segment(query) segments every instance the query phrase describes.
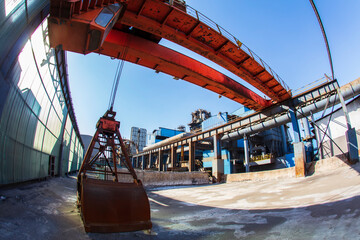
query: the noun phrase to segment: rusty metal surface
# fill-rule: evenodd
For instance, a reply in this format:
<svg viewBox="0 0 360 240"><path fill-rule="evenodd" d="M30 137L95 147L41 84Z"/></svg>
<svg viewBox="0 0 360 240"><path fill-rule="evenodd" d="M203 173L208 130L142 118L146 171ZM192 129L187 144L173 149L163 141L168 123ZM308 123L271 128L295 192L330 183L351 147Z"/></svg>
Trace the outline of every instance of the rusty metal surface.
<svg viewBox="0 0 360 240"><path fill-rule="evenodd" d="M213 61L237 75L276 101L281 101L291 97L291 93L285 88L276 74L257 56L248 48L242 48L243 44L226 31L215 24L217 29L210 27L210 19L199 17L200 13L193 9L187 6L187 12L176 8L157 0L133 0L127 2L127 8L123 16L119 19L119 23L137 28L163 38L165 38L191 50ZM195 14L190 14L195 11Z"/></svg>
<svg viewBox="0 0 360 240"><path fill-rule="evenodd" d="M120 31L112 30L105 40L99 53L105 55L117 58L121 58L121 54L126 46L127 52L125 60L146 67L174 76L178 79L184 80L219 94L255 110L260 110L272 105L271 101L265 99L232 79L208 66L182 54L148 40L125 33Z"/></svg>
<svg viewBox="0 0 360 240"><path fill-rule="evenodd" d="M158 43L161 38L165 38L191 50L211 60L242 78L267 95L275 102L290 98L290 92L283 87L277 76L263 61L236 39L229 39L230 34L225 34L224 30L217 25L216 29L210 27L208 21L204 22L208 18L199 18L199 13L187 5L185 9L172 6L165 1L153 0L139 0L117 1L124 5L111 23L103 28L93 22L99 12L110 2L97 3L93 0L68 2L61 5L62 0L51 0L52 5L51 10L52 14L49 19L50 42L52 47L61 46L63 49L86 54L92 51L98 51L104 53L102 44L111 28L117 31L121 31L135 35L149 41ZM177 78L181 78L227 97L255 110L260 110L270 105L262 98L245 88L239 89L234 87L234 91L224 91L216 85L224 85L224 81L219 84L209 84L203 81L202 76L188 76L188 74L181 74L184 69L176 69L176 66L164 66L162 70L159 65L150 59L143 56L133 55L130 61L137 64L153 68L157 71L168 72ZM100 31L101 45L97 44L91 45L98 46L95 50L90 45L92 36L96 31ZM114 47L112 55L121 56L120 47ZM151 56L151 48L144 56ZM195 11L196 17L190 15ZM113 26L117 17L120 18ZM246 94L256 98L247 97ZM242 85L236 82L238 87ZM242 94L243 97L236 97ZM198 64L193 64L196 68ZM232 83L232 87L237 86Z"/></svg>
<svg viewBox="0 0 360 240"><path fill-rule="evenodd" d="M150 205L145 191L141 183L121 183L88 178L82 178L81 201L82 216L86 232L126 232L152 228L152 224L150 220Z"/></svg>
<svg viewBox="0 0 360 240"><path fill-rule="evenodd" d="M114 119L116 114L110 109L100 119L97 124L97 129L95 134L91 141L83 162L79 171L77 184L78 194L78 204L80 208L83 221L86 232L122 232L151 229L152 225L151 221L149 200L141 182L138 178L132 166L119 131L120 123ZM130 182L119 182L119 174L126 174L131 176ZM122 152L120 155L120 148Z"/></svg>

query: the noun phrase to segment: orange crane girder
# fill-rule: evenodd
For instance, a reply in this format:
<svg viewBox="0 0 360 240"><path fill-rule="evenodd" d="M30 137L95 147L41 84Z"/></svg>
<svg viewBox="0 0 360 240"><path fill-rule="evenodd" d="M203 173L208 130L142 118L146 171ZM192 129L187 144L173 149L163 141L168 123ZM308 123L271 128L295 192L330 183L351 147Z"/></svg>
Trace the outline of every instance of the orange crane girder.
<svg viewBox="0 0 360 240"><path fill-rule="evenodd" d="M189 82L207 89L229 98L250 108L256 110L264 109L272 104L270 100L267 100L232 79L200 62L168 48L160 45L148 40L125 33L120 31L112 30L105 40L99 52L101 54L116 58L120 58L125 55L121 53L126 49L127 52L124 60L162 72L173 76L177 79L182 79Z"/></svg>
<svg viewBox="0 0 360 240"><path fill-rule="evenodd" d="M241 49L241 43L235 43L223 35L220 28L216 31L196 18L186 13L189 9L183 4L171 5L165 0L119 0L105 1L89 0L85 1L75 0L51 0L51 15L49 19L49 29L50 43L52 47L60 47L65 50L86 54L90 52L97 52L114 57L119 58L122 47L120 39L116 42L113 37L107 38L109 33L128 39L128 34L138 36L137 41L148 49L132 43L128 44L130 52L126 60L144 66L172 75L178 79L183 79L227 97L255 110L260 110L272 104L272 102L261 97L232 79L192 59L157 44L163 38L170 40L195 52L211 60L242 78L270 97L274 101L281 101L291 97L290 93L269 72L250 55ZM176 62L177 58L182 59L182 62ZM102 22L105 18L108 21ZM112 13L112 17L108 17Z"/></svg>
<svg viewBox="0 0 360 240"><path fill-rule="evenodd" d="M224 36L226 33L222 34L197 19L188 14L184 11L158 0L131 0L127 2L127 7L125 12L118 22L122 24L134 27L172 41L197 53L213 61L237 75L267 95L275 101L281 101L290 98L291 94L274 78L273 73L268 72L263 66L231 40Z"/></svg>

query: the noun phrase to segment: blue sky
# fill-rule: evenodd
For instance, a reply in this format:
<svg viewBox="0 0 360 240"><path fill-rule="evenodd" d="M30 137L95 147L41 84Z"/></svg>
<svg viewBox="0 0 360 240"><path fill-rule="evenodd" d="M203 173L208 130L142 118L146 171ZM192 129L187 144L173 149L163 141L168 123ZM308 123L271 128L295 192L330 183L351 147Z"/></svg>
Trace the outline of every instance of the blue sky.
<svg viewBox="0 0 360 240"><path fill-rule="evenodd" d="M324 73L331 74L325 46L317 20L308 0L298 1L278 0L274 1L264 0L231 0L221 1L209 0L187 0L188 4L214 21L239 39L270 65L285 82L294 90L323 77ZM117 120L121 122L120 131L124 138L129 138L131 126L146 128L148 133L159 127L175 128L181 125L187 125L191 120L191 112L199 108L205 109L215 115L219 112L232 112L239 108L239 104L209 91L181 80L175 80L170 76L162 73L126 62L123 71L114 108L117 113ZM112 85L118 61L97 54L81 55L68 52L68 66L70 86L75 111L81 134L94 135L97 120L107 109ZM335 75L341 85L360 77L360 17L359 13L360 1L356 0L314 0L321 16L328 38L333 60ZM244 85L255 91L254 87L213 63L175 44L165 40L161 40L161 44L194 58L224 73Z"/></svg>

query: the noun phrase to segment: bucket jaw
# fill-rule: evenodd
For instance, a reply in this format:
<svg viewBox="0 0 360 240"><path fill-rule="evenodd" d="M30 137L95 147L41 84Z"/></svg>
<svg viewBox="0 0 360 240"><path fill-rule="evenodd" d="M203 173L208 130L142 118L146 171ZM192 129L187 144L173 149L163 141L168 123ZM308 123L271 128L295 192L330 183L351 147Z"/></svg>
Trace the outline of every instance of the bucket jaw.
<svg viewBox="0 0 360 240"><path fill-rule="evenodd" d="M150 213L150 205L147 195L141 182L137 177L135 172L131 164L124 144L119 131L120 122L115 121L115 112L108 110L105 114L99 121L97 125L97 130L90 144L78 174L78 203L86 232L123 232L150 229L152 228Z"/></svg>

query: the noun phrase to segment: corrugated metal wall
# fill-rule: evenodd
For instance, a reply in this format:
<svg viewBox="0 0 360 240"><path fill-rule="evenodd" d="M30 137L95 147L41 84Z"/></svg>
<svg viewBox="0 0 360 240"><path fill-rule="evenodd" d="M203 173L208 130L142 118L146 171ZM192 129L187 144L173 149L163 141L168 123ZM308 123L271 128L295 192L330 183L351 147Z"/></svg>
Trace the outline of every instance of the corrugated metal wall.
<svg viewBox="0 0 360 240"><path fill-rule="evenodd" d="M83 156L83 148L75 131L72 122L68 116L68 111L59 82L59 77L53 50L49 48L47 34L47 24L45 20L32 35L29 30L34 27L23 30L23 35L28 32L27 39L23 37L13 44L10 56L16 53L15 57L7 57L6 61L1 61L0 94L1 107L0 116L0 185L25 181L49 176L49 163L54 159L55 170L54 174L61 174L78 169ZM17 21L2 21L5 25L12 24L15 30ZM6 18L14 18L17 14L12 14ZM4 38L3 33L0 40L3 44ZM21 4L18 8L24 14ZM25 17L19 13L19 18ZM22 49L19 55L17 49Z"/></svg>

